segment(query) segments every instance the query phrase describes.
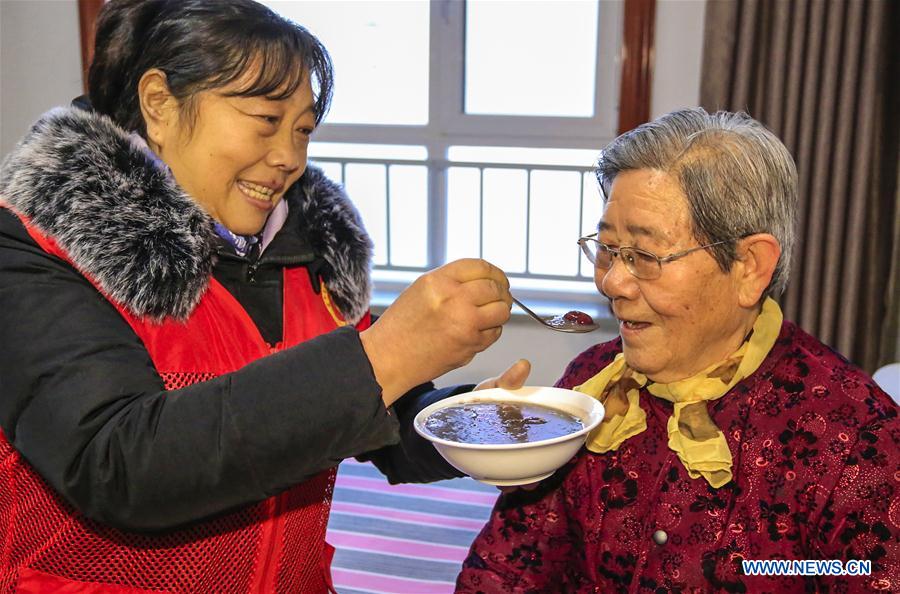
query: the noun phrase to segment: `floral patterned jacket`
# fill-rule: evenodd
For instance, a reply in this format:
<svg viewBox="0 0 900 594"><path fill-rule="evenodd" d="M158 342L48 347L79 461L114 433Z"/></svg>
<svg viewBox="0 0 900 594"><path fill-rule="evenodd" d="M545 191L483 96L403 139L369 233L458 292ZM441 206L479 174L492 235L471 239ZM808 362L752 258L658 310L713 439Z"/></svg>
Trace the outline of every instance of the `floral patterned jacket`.
<svg viewBox="0 0 900 594"><path fill-rule="evenodd" d="M625 441L618 450L599 455L585 450L533 491L518 490L502 495L468 555L457 583L457 593L525 592L684 593L729 592L770 593L900 591L900 422L897 405L859 369L790 322L785 322L775 346L757 371L722 398L709 404L710 415L726 436L733 456L733 481L716 490L703 479L692 479L667 445L666 425L673 405L642 391L641 404L647 415L647 430ZM824 575L764 576L745 573L741 560L871 560L871 575ZM621 348L619 339L590 348L572 362L557 385L569 388L583 383L612 361ZM830 563L828 569L856 570L851 564ZM792 567L810 573L825 573L814 567Z"/></svg>

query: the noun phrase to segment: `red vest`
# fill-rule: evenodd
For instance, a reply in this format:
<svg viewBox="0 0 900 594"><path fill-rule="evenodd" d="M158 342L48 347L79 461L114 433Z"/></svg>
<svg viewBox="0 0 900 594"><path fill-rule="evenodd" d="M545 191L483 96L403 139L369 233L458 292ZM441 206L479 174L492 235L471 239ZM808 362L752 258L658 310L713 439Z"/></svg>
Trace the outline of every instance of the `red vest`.
<svg viewBox="0 0 900 594"><path fill-rule="evenodd" d="M22 594L57 592L85 594L142 594L147 592L181 594L252 594L323 593L331 590L330 563L333 550L324 540L336 470L331 468L269 500L174 532L152 535L123 532L88 519L63 500L10 445L0 431L0 528L0 592ZM186 323L172 322L154 323L134 317L119 304L113 303L143 342L168 391L237 370L256 359L330 331L345 323L332 305L323 284L321 295L313 293L305 266L284 270L283 342L268 346L245 310L215 278ZM46 252L70 260L55 242L25 223L29 233ZM369 325L368 314L359 327Z"/></svg>

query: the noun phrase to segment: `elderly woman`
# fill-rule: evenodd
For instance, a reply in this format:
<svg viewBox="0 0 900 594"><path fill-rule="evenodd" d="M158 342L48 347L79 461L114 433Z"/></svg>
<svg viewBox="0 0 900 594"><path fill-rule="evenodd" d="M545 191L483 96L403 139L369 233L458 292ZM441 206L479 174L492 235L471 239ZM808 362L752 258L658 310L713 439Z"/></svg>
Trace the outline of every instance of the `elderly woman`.
<svg viewBox="0 0 900 594"><path fill-rule="evenodd" d="M40 119L8 157L0 173L0 570L0 592L227 594L322 593L329 590L331 549L324 540L336 465L348 455L369 458L394 481L427 481L459 474L411 429L411 416L428 403L465 387L436 390L429 380L466 362L497 339L509 313L508 281L500 270L481 260L456 261L421 277L372 325L368 311L371 243L348 196L306 160L309 138L327 111L333 81L328 53L310 33L251 0L111 0L101 11L89 84L90 105L55 109ZM528 365L520 365L511 372L520 383Z"/></svg>
<svg viewBox="0 0 900 594"><path fill-rule="evenodd" d="M458 592L764 592L900 590L900 486L897 407L863 372L783 317L775 299L787 283L794 237L797 175L790 154L778 139L748 115L692 110L674 112L618 138L603 151L596 174L607 198L597 233L578 241L595 267L595 281L619 323L620 338L588 349L571 363L557 385L589 393L604 402L608 416L571 463L533 490L504 493L474 544L458 580ZM870 560L870 575L772 577L758 574L742 560Z"/></svg>

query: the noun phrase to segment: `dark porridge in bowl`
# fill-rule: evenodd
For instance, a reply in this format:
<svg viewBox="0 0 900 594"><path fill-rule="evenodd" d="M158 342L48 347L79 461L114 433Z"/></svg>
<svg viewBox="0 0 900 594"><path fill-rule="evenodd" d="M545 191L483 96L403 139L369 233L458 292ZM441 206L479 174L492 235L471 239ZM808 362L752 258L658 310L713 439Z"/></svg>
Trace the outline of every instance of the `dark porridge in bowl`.
<svg viewBox="0 0 900 594"><path fill-rule="evenodd" d="M434 436L445 440L473 444L508 444L532 442L560 437L581 430L584 426L581 420L574 415L548 406L519 402L478 401L448 406L431 413L424 422L425 429Z"/></svg>

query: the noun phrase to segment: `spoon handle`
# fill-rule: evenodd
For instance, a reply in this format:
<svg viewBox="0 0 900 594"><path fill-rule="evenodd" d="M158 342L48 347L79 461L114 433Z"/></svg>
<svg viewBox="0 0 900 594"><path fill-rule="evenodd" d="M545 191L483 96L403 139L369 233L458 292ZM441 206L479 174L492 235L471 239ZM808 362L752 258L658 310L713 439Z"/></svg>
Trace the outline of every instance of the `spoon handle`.
<svg viewBox="0 0 900 594"><path fill-rule="evenodd" d="M524 312L542 324L547 325L546 320L538 315L534 312L513 296L511 296L513 302L517 304Z"/></svg>

